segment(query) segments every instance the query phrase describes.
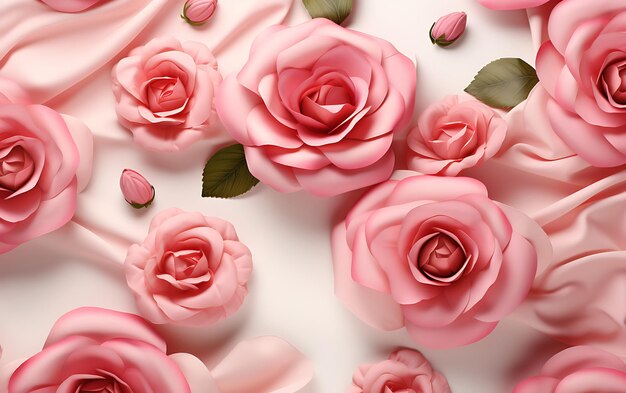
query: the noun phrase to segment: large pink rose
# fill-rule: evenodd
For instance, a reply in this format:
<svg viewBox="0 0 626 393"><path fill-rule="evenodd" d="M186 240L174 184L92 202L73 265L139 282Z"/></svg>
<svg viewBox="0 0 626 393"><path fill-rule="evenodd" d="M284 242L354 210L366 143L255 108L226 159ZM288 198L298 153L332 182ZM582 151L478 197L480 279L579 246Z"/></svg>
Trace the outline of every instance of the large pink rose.
<svg viewBox="0 0 626 393"><path fill-rule="evenodd" d="M448 96L443 100L428 107L420 116L418 126L413 129L407 137L408 150L408 164L409 168L421 173L454 176L463 170L479 165L496 154L500 148L506 135L507 124L495 111L472 97L454 96Z"/></svg>
<svg viewBox="0 0 626 393"><path fill-rule="evenodd" d="M541 84L551 96L546 109L552 126L557 134L578 154L594 166L605 167L617 166L626 163L626 44L622 37L626 32L626 0L570 0L562 2L551 12L548 28L549 41L543 44L537 56L537 69Z"/></svg>
<svg viewBox="0 0 626 393"><path fill-rule="evenodd" d="M604 351L590 347L579 346L566 349L553 357L543 367L540 375L526 379L516 386L513 393L585 393L589 392L598 393L626 393L626 363L616 356Z"/></svg>
<svg viewBox="0 0 626 393"><path fill-rule="evenodd" d="M142 319L134 315L95 308L82 308L70 312L59 319L52 329L42 351L30 358L15 370L9 381L7 393L89 392L144 393L192 393L185 375L177 363L166 354L166 343L154 333ZM199 393L203 390L194 390L193 393Z"/></svg>
<svg viewBox="0 0 626 393"><path fill-rule="evenodd" d="M0 381L0 390L9 393L85 393L89 392L124 393L278 393L295 393L309 383L313 373L312 364L295 348L283 340L275 337L261 337L241 342L211 370L193 355L186 353L167 355L165 342L149 326L142 318L131 314L97 308L80 308L66 314L59 319L52 329L42 351L25 361L13 371L8 370L8 381Z"/></svg>
<svg viewBox="0 0 626 393"><path fill-rule="evenodd" d="M434 393L452 393L445 377L434 370L429 362L421 353L411 349L401 349L392 353L387 360L373 364L367 364L360 366L354 374L352 387L348 388L347 393L403 393L407 392Z"/></svg>
<svg viewBox="0 0 626 393"><path fill-rule="evenodd" d="M92 140L90 132L82 124L74 119L63 116L46 106L30 104L28 96L20 87L10 80L0 78L0 252L5 252L27 241L52 231L66 224L74 215L79 184L77 174L82 171L78 164L90 169L92 148Z"/></svg>
<svg viewBox="0 0 626 393"><path fill-rule="evenodd" d="M181 43L173 37L154 38L144 46L137 47L131 52L129 57L122 59L114 68L112 73L113 89L117 102L116 109L120 123L132 132L136 143L147 149L162 151L176 151L187 147L201 139L211 137L215 131L212 126L216 117L214 107L214 93L221 80L215 57L204 44L193 42Z"/></svg>
<svg viewBox="0 0 626 393"><path fill-rule="evenodd" d="M402 180L389 180L370 191L352 208L345 220L335 228L332 241L336 292L342 301L365 322L382 329L391 330L405 326L414 340L427 347L444 348L464 345L480 340L491 332L500 320L512 312L527 296L536 273L538 254L535 246L550 249L549 240L537 224L517 211L488 199L485 185L471 178L418 175L409 171Z"/></svg>
<svg viewBox="0 0 626 393"><path fill-rule="evenodd" d="M186 212L173 208L165 211L155 216L151 223L148 235L143 243L130 246L125 263L126 275L128 284L133 291L140 311L145 317L155 323L173 323L189 325L205 325L214 323L227 317L239 309L247 293L247 283L252 271L252 258L249 250L239 239L232 224L218 218L204 216L199 213Z"/></svg>
<svg viewBox="0 0 626 393"><path fill-rule="evenodd" d="M344 28L321 17L295 27L273 26L258 37L252 47L249 60L240 72L227 78L218 92L217 111L226 128L237 141L244 145L249 170L263 182L282 192L291 192L303 189L318 195L335 195L384 181L390 176L394 165L394 155L391 149L394 132L407 124L413 113L416 77L413 63L384 40Z"/></svg>
<svg viewBox="0 0 626 393"><path fill-rule="evenodd" d="M546 4L550 2L557 2L562 0L478 0L480 4L486 7L497 10L510 10L532 8L540 6Z"/></svg>
<svg viewBox="0 0 626 393"><path fill-rule="evenodd" d="M72 13L79 12L83 11L99 3L106 1L107 0L40 0L50 7L57 11Z"/></svg>

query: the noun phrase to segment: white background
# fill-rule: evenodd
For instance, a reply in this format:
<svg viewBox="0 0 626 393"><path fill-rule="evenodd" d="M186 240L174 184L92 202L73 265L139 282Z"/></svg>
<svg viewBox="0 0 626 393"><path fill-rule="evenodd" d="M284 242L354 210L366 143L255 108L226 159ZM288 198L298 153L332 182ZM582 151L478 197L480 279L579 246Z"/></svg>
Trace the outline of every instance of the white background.
<svg viewBox="0 0 626 393"><path fill-rule="evenodd" d="M535 373L543 362L562 347L510 318L499 326L491 336L479 343L461 349L434 351L416 347L404 331L384 332L367 327L346 310L333 294L333 279L329 237L332 226L341 219L359 193L333 199L321 199L301 193L283 196L264 186L259 186L243 198L232 200L214 200L200 198L202 166L211 153L209 144L200 144L184 154L164 156L143 152L132 144L127 133L118 126L114 112L108 71L101 73L55 109L83 119L97 135L93 180L86 192L79 197L78 222L106 233L107 249L104 242L81 233L73 225L0 256L0 343L5 349L1 364L34 354L40 349L52 324L63 313L79 306L88 305L135 312L134 303L119 265L101 256L109 256L122 262L126 244L143 240L151 217L158 211L174 206L224 218L234 223L242 240L252 249L254 260L254 275L244 307L234 317L213 327L201 329L159 328L168 340L171 352L186 351L201 356L210 366L240 340L261 335L277 335L295 345L315 363L315 379L305 392L331 393L344 391L349 385L352 373L359 364L383 359L399 345L421 349L448 379L454 393L504 393L512 391L515 382L523 376ZM417 113L428 104L449 94L461 93L482 66L499 57L521 57L532 64L534 56L525 12L499 13L482 8L473 0L357 0L349 27L387 39L418 64ZM124 203L118 188L119 173L126 167L138 170L152 181L157 191L156 203L148 210L137 212ZM427 33L437 17L453 11L465 11L469 14L468 31L462 40L448 49L432 47ZM309 19L300 2L296 0L286 23L295 24ZM243 57L231 56L220 65L226 75L242 65Z"/></svg>

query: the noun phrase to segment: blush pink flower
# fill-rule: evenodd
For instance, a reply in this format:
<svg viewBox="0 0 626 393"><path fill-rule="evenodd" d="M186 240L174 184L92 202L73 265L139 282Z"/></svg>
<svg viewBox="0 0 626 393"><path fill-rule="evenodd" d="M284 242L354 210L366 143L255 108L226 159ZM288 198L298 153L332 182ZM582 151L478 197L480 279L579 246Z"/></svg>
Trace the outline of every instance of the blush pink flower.
<svg viewBox="0 0 626 393"><path fill-rule="evenodd" d="M135 296L139 310L146 318L155 323L173 323L187 325L207 325L220 321L237 311L242 304L247 293L247 283L252 271L252 259L249 249L239 240L232 224L218 218L204 216L199 213L191 213L176 209L169 209L155 216L151 223L148 235L142 244L136 244L130 247L125 263L127 281Z"/></svg>
<svg viewBox="0 0 626 393"><path fill-rule="evenodd" d="M8 372L8 381L2 380L0 390L9 393L78 392L135 393L270 393L274 392L295 393L308 384L312 377L313 369L311 362L295 348L283 340L275 337L260 337L241 342L211 370L193 355L186 353L167 354L166 342L155 333L145 320L135 315L98 308L81 308L72 311L61 317L53 327L42 351L25 361L12 372Z"/></svg>
<svg viewBox="0 0 626 393"><path fill-rule="evenodd" d="M387 360L378 363L361 365L353 375L353 384L346 393L395 393L413 392L436 393L452 393L445 377L434 370L429 362L420 352L410 349L401 349L392 353Z"/></svg>
<svg viewBox="0 0 626 393"><path fill-rule="evenodd" d="M40 0L56 11L71 13L82 12L93 6L107 0Z"/></svg>
<svg viewBox="0 0 626 393"><path fill-rule="evenodd" d="M52 329L42 351L27 360L15 370L9 381L7 393L33 393L46 391L55 392L121 392L144 393L198 393L202 390L191 390L185 375L177 363L166 354L166 344L142 319L134 315L96 308L82 308L70 312L59 319Z"/></svg>
<svg viewBox="0 0 626 393"><path fill-rule="evenodd" d="M136 143L147 149L159 151L175 151L186 148L198 140L211 137L214 131L212 126L216 118L214 106L214 97L216 89L222 80L217 68L217 62L210 50L204 44L193 42L181 43L173 38L156 38L144 45L134 49L127 58L122 59L114 68L112 73L113 89L117 102L116 109L120 123L132 132Z"/></svg>
<svg viewBox="0 0 626 393"><path fill-rule="evenodd" d="M82 124L64 117L46 106L30 104L27 94L16 83L0 77L0 253L8 251L25 242L55 230L67 223L74 215L78 190L78 181L79 165L82 159L84 167L90 167L92 148L91 134ZM80 143L75 142L74 136L79 137Z"/></svg>
<svg viewBox="0 0 626 393"><path fill-rule="evenodd" d="M443 100L428 107L420 117L418 125L407 135L408 151L408 167L421 173L454 176L465 169L476 166L495 155L503 143L507 129L507 124L495 111L473 98L457 96L448 96Z"/></svg>
<svg viewBox="0 0 626 393"><path fill-rule="evenodd" d="M626 32L626 4L622 1L601 0L591 2L583 0L562 1L552 12L548 26L549 40L542 45L537 57L537 71L541 84L551 96L546 109L551 124L554 130L572 150L594 166L603 167L619 166L626 162L626 45L622 37Z"/></svg>
<svg viewBox="0 0 626 393"><path fill-rule="evenodd" d="M540 375L526 379L516 386L513 393L581 393L585 392L602 393L619 393L626 392L626 364L618 357L607 352L591 347L580 346L566 349L549 360L542 369Z"/></svg>
<svg viewBox="0 0 626 393"><path fill-rule="evenodd" d="M546 4L550 2L557 2L562 0L478 0L480 4L486 7L497 10L507 10L524 9L538 7L542 5Z"/></svg>
<svg viewBox="0 0 626 393"><path fill-rule="evenodd" d="M226 128L237 141L244 145L248 166L254 177L282 192L293 192L302 189L317 195L335 195L381 182L390 176L394 165L394 155L391 148L394 132L407 125L413 113L416 77L414 64L387 41L344 28L326 19L319 18L294 27L272 26L255 40L247 63L240 72L226 79L218 92L217 111Z"/></svg>
<svg viewBox="0 0 626 393"><path fill-rule="evenodd" d="M404 179L387 181L367 193L351 210L344 221L335 228L332 241L336 295L359 317L372 326L387 330L405 327L414 340L427 347L446 348L470 344L487 336L503 318L512 312L527 296L536 273L538 254L534 244L549 248L547 236L534 222L519 212L489 199L484 185L474 179L420 175L411 172L400 174Z"/></svg>

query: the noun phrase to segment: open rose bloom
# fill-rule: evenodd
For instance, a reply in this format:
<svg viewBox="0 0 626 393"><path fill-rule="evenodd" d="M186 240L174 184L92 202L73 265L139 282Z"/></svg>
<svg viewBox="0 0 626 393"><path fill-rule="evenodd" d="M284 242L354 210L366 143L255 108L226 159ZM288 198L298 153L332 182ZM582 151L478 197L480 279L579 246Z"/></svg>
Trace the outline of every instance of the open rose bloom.
<svg viewBox="0 0 626 393"><path fill-rule="evenodd" d="M392 353L387 360L378 363L361 365L354 374L352 386L348 389L346 393L394 393L413 392L436 393L452 393L445 377L434 370L429 362L420 352L410 349L401 349Z"/></svg>
<svg viewBox="0 0 626 393"><path fill-rule="evenodd" d="M445 348L470 344L488 335L504 317L511 313L525 298L529 292L537 270L538 250L549 253L550 245L546 235L531 219L511 208L490 200L484 185L474 179L427 176L408 172L398 174L399 180L389 180L370 191L351 209L345 220L334 229L332 241L336 294L357 316L372 326L387 330L405 327L414 340L428 347Z"/></svg>
<svg viewBox="0 0 626 393"><path fill-rule="evenodd" d="M568 0L558 4L551 14L548 27L549 41L543 44L537 56L537 70L541 85L551 96L546 109L553 129L571 149L594 166L603 167L619 166L626 162L626 42L622 39L626 31L626 0Z"/></svg>
<svg viewBox="0 0 626 393"><path fill-rule="evenodd" d="M135 142L146 149L158 151L174 151L185 149L198 140L212 137L214 130L212 126L216 118L214 106L215 91L222 78L218 71L215 57L204 44L193 42L182 43L174 38L160 37L132 50L129 56L121 60L112 71L113 89L116 99L116 109L120 123L133 133Z"/></svg>
<svg viewBox="0 0 626 393"><path fill-rule="evenodd" d="M18 366L10 375L8 381L2 381L1 391L9 393L95 392L118 393L270 393L295 393L309 382L313 372L312 365L299 351L284 341L274 337L263 337L241 342L211 371L196 357L187 353L167 354L166 344L141 317L130 314L98 308L81 308L72 311L61 317L53 327L42 350Z"/></svg>
<svg viewBox="0 0 626 393"><path fill-rule="evenodd" d="M406 138L409 149L407 154L409 168L421 173L454 176L463 170L479 165L496 154L500 148L506 135L507 127L506 122L492 109L472 97L458 96L448 96L443 100L428 107L420 116L418 126L413 129Z"/></svg>
<svg viewBox="0 0 626 393"><path fill-rule="evenodd" d="M626 392L626 362L614 355L592 347L579 346L567 349L556 355L547 362L542 369L540 375L529 378L519 383L512 393L622 393Z"/></svg>
<svg viewBox="0 0 626 393"><path fill-rule="evenodd" d="M248 166L254 177L282 192L293 192L302 189L317 195L332 196L378 183L389 178L394 166L394 155L391 148L394 132L406 126L413 114L416 78L413 62L384 40L344 28L326 19L321 18L293 27L271 26L254 41L248 61L240 72L227 78L218 92L217 111L226 128L237 141L244 145Z"/></svg>
<svg viewBox="0 0 626 393"><path fill-rule="evenodd" d="M155 323L173 323L187 325L207 325L220 321L237 311L242 304L247 293L247 283L252 271L252 258L249 249L240 241L232 224L218 218L204 216L199 213L185 212L179 209L174 208L162 212L154 217L151 223L148 235L143 243L132 245L128 251L125 263L126 274L128 285L134 292L138 307L145 317Z"/></svg>
<svg viewBox="0 0 626 393"><path fill-rule="evenodd" d="M11 81L0 77L0 253L8 251L25 242L50 232L64 225L73 217L76 207L77 192L85 186L90 175L92 156L92 137L90 131L78 120L60 114L46 106L30 104L28 96L18 85Z"/></svg>

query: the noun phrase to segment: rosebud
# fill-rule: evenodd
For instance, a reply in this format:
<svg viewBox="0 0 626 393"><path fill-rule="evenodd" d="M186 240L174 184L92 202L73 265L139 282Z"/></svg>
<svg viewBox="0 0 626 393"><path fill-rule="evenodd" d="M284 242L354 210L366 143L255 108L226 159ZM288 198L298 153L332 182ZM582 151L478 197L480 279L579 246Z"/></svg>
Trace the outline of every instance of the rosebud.
<svg viewBox="0 0 626 393"><path fill-rule="evenodd" d="M467 16L464 12L455 12L442 17L433 24L430 31L430 39L433 44L444 47L452 44L463 34L466 28Z"/></svg>
<svg viewBox="0 0 626 393"><path fill-rule="evenodd" d="M218 0L187 0L184 6L183 10L183 14L181 16L185 21L192 25L196 26L201 25L211 18L214 13L217 6Z"/></svg>
<svg viewBox="0 0 626 393"><path fill-rule="evenodd" d="M125 199L130 205L137 209L147 207L153 202L155 195L154 187L140 174L135 171L128 169L124 169L120 178L120 188Z"/></svg>

